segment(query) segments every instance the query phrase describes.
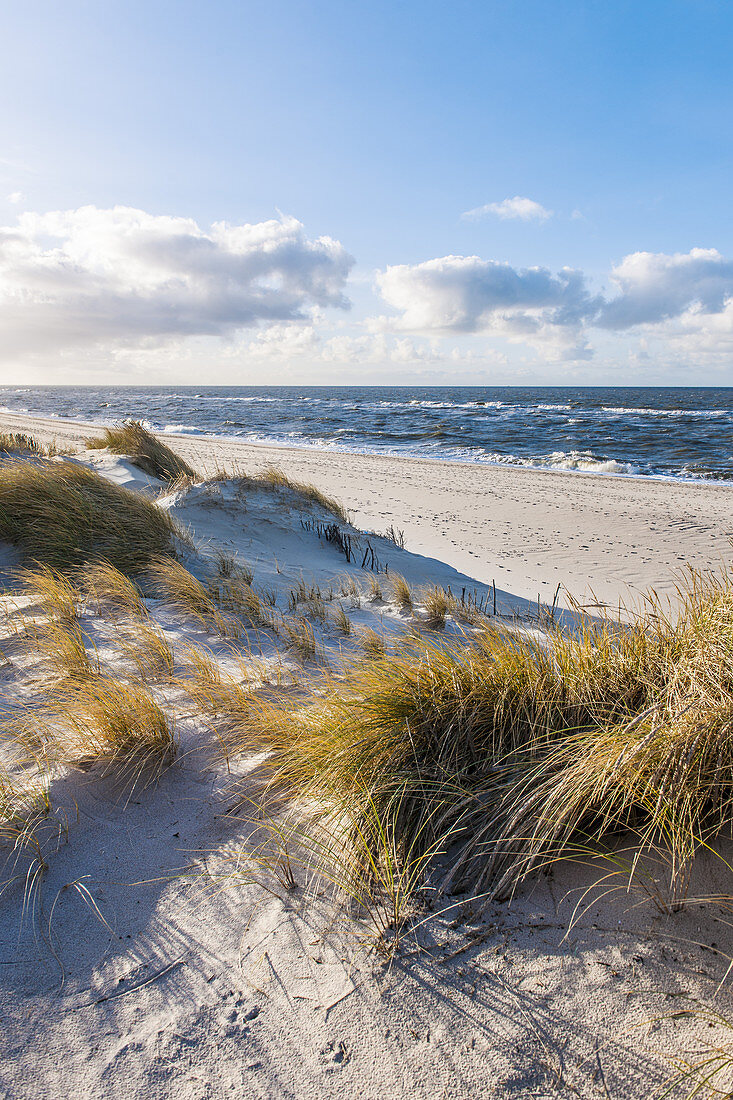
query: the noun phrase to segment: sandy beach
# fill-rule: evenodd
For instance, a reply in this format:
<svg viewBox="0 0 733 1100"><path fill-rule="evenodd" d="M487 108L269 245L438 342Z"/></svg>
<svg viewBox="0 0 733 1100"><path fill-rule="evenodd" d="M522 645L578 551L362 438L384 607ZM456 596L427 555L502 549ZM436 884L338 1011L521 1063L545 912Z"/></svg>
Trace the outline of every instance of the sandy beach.
<svg viewBox="0 0 733 1100"><path fill-rule="evenodd" d="M40 691L69 667L63 648L44 639L79 629L85 671L44 734L64 752L47 760L49 807L38 827L38 852L18 846L5 861L0 938L0 1095L17 1100L53 1100L67 1093L88 1100L203 1100L207 1098L472 1098L649 1098L668 1086L682 1059L704 1056L710 1042L727 1041L728 1025L682 1011L704 1004L729 1015L733 1006L725 979L733 947L723 910L686 900L728 894L728 865L715 854L699 856L681 908L657 897L642 874L629 877L624 859L561 860L502 898L427 892L396 952L386 952L370 911L335 903L331 884L306 871L283 849L263 864L260 774L267 752L230 748L227 715L201 702L224 690L247 711L262 690L266 698L320 681L324 667L354 656L360 644L400 645L406 631L462 645L471 626L449 615L436 635L422 607L428 586L485 593L495 577L503 608L528 617L505 621L533 636L537 593L551 597L557 582L613 600L652 585L670 592L670 571L685 560L706 568L726 553L732 489L269 448L180 436L165 440L201 470L256 473L271 463L343 501L351 510L351 536L412 585L414 606L394 602L387 574L364 571L307 523L334 519L321 505L273 485L219 479L172 492L121 455L76 449L72 463L151 500L187 534L176 543L180 562L207 584L234 560L249 563L261 621L243 631L149 593L131 619L79 594L64 626L57 607L28 581L19 591L5 574L2 691L12 713L33 719ZM171 722L170 750L156 779L132 785L94 759L70 751L69 730L86 744L88 729L75 718L83 687L101 676L143 687ZM91 434L88 426L2 415L0 427L74 448ZM405 531L406 549L360 532L392 526ZM20 565L16 550L3 544L3 567ZM248 676L256 678L253 696L241 695Z"/></svg>
<svg viewBox="0 0 733 1100"><path fill-rule="evenodd" d="M675 572L687 563L698 569L718 569L729 559L733 534L733 486L658 480L495 466L249 445L234 440L170 434L165 440L197 468L212 473L218 469L256 471L275 463L291 476L312 482L344 502L358 527L382 533L391 525L403 531L408 549L449 564L464 575L525 600L551 603L558 584L586 605L598 599L616 607L619 600L636 603L640 593L652 588L663 594L673 594ZM56 440L59 446L78 446L95 431L87 424L1 413L0 431L29 431L45 442Z"/></svg>

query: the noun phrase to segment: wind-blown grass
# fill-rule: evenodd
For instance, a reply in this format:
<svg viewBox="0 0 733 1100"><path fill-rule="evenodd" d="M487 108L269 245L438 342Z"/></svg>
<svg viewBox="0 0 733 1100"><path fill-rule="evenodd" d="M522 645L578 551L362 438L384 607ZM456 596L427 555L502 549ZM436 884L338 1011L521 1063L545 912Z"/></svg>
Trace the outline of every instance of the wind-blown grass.
<svg viewBox="0 0 733 1100"><path fill-rule="evenodd" d="M698 847L733 822L733 586L727 576L715 579L690 573L680 592L682 607L674 620L654 601L625 628L611 621L588 623L569 636L555 631L545 639L487 627L470 642L408 638L396 653L325 675L300 702L259 700L240 724L240 745L269 743L272 786L326 806L328 814L355 822L368 837L364 814L377 817L395 838L396 851L410 852L413 861L423 845L435 852L452 847L444 886L467 885L501 894L511 890L535 867L565 854L612 845L621 830L633 829L639 851L667 851L671 906L683 904L690 864Z"/></svg>
<svg viewBox="0 0 733 1100"><path fill-rule="evenodd" d="M10 432L0 432L0 453L5 454L39 456L49 457L58 454L55 444L44 445L31 434Z"/></svg>
<svg viewBox="0 0 733 1100"><path fill-rule="evenodd" d="M27 593L38 597L44 612L58 622L66 625L76 623L80 600L80 594L67 577L46 565L41 565L33 569L28 569L21 572L19 578Z"/></svg>
<svg viewBox="0 0 733 1100"><path fill-rule="evenodd" d="M83 767L98 766L104 775L116 771L132 779L155 777L174 758L177 744L172 722L149 692L139 684L128 683L106 676L89 677L82 685L58 689L49 693L44 719L47 734L59 759Z"/></svg>
<svg viewBox="0 0 733 1100"><path fill-rule="evenodd" d="M241 491L246 493L247 489L271 488L289 492L294 502L300 505L316 504L345 523L349 522L347 511L341 502L323 492L311 483L300 481L289 476L276 466L268 466L259 474L241 476L237 478Z"/></svg>
<svg viewBox="0 0 733 1100"><path fill-rule="evenodd" d="M79 578L79 583L87 598L93 601L99 614L111 615L115 618L122 616L134 618L147 618L147 610L141 593L137 585L128 577L108 562L104 561L97 561L86 564Z"/></svg>
<svg viewBox="0 0 733 1100"><path fill-rule="evenodd" d="M226 637L238 637L240 632L237 621L230 616L226 617L220 612L210 591L180 563L170 558L160 557L151 562L146 574L146 582L149 590L175 612L194 618L206 630L218 633Z"/></svg>
<svg viewBox="0 0 733 1100"><path fill-rule="evenodd" d="M89 561L104 559L124 573L133 574L145 568L152 557L172 553L171 544L174 528L170 517L145 498L110 482L83 466L68 462L36 464L20 461L0 467L0 538L17 546L28 560L62 571L78 568Z"/></svg>
<svg viewBox="0 0 733 1100"><path fill-rule="evenodd" d="M86 441L87 449L107 449L116 454L128 456L134 464L147 473L161 480L171 482L184 479L193 480L196 475L192 467L169 447L150 432L138 421L128 420L112 428L105 428L103 437L94 437Z"/></svg>

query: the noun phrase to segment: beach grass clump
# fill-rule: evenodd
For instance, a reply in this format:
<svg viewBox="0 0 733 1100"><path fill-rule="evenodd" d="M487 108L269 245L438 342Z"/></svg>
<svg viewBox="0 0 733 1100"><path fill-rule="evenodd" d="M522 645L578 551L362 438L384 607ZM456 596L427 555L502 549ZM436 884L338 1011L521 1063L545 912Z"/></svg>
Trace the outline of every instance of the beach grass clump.
<svg viewBox="0 0 733 1100"><path fill-rule="evenodd" d="M167 557L159 557L150 563L145 575L147 589L173 611L194 618L205 630L220 634L225 637L238 637L240 632L236 621L230 616L226 617L221 613L211 592L178 561Z"/></svg>
<svg viewBox="0 0 733 1100"><path fill-rule="evenodd" d="M341 604L337 603L335 609L332 614L332 619L337 629L345 636L349 636L352 631L352 622L350 617Z"/></svg>
<svg viewBox="0 0 733 1100"><path fill-rule="evenodd" d="M97 614L118 618L122 616L143 619L147 617L147 609L139 588L136 583L109 562L102 560L87 563L78 578L79 583L86 599L96 604Z"/></svg>
<svg viewBox="0 0 733 1100"><path fill-rule="evenodd" d="M257 592L251 587L251 583L244 578L220 578L210 584L209 591L217 606L223 611L234 615L250 626L271 626L271 620L268 615Z"/></svg>
<svg viewBox="0 0 733 1100"><path fill-rule="evenodd" d="M308 660L316 660L321 654L321 650L316 639L313 628L307 618L301 615L290 617L283 617L281 630L285 637L289 648L298 653L301 659Z"/></svg>
<svg viewBox="0 0 733 1100"><path fill-rule="evenodd" d="M444 628L447 615L452 608L452 600L449 593L439 586L433 586L426 589L421 595L425 611L425 622L430 628L438 630Z"/></svg>
<svg viewBox="0 0 733 1100"><path fill-rule="evenodd" d="M173 677L175 666L175 655L173 649L165 637L164 632L149 619L138 618L130 620L123 631L119 631L115 640L121 652L135 667L141 681L170 681Z"/></svg>
<svg viewBox="0 0 733 1100"><path fill-rule="evenodd" d="M386 646L384 637L370 628L363 628L359 635L359 644L365 655L369 658L374 659L378 659L384 656L386 651Z"/></svg>
<svg viewBox="0 0 733 1100"><path fill-rule="evenodd" d="M369 574L367 587L368 587L367 597L368 601L374 603L383 601L383 595L382 584L379 577L374 574Z"/></svg>
<svg viewBox="0 0 733 1100"><path fill-rule="evenodd" d="M411 587L404 577L399 574L393 573L389 575L392 591L392 598L400 609L405 612L411 611L413 607L413 599Z"/></svg>
<svg viewBox="0 0 733 1100"><path fill-rule="evenodd" d="M28 560L62 572L78 569L88 562L103 559L125 574L135 574L144 569L153 557L172 553L173 524L169 516L143 497L108 481L84 466L67 462L35 464L17 460L0 468L0 538L16 546Z"/></svg>
<svg viewBox="0 0 733 1100"><path fill-rule="evenodd" d="M144 427L139 421L127 420L111 428L105 428L103 436L87 439L86 446L90 449L107 449L113 453L126 456L144 472L163 481L190 483L196 479L196 471L169 447Z"/></svg>
<svg viewBox="0 0 733 1100"><path fill-rule="evenodd" d="M185 675L178 682L196 705L204 713L223 720L228 726L235 726L247 720L251 706L252 692L252 682L238 680L224 671L220 662L211 651L198 646L188 646L184 654Z"/></svg>
<svg viewBox="0 0 733 1100"><path fill-rule="evenodd" d="M358 805L394 834L397 852L452 850L445 887L469 884L499 893L509 892L534 868L568 853L608 850L622 830L632 829L640 851L666 852L670 907L683 904L691 861L699 847L733 821L733 587L728 577L716 578L690 573L680 590L681 609L673 619L653 600L626 626L609 620L589 621L568 635L555 628L546 638L488 625L473 638L459 643L408 637L394 653L323 675L297 704L267 699L253 709L240 731L241 745L268 740L273 785L329 807L329 814L359 823Z"/></svg>
<svg viewBox="0 0 733 1100"><path fill-rule="evenodd" d="M30 434L13 432L0 432L0 454L9 455L14 455L50 457L58 453L55 444L45 445Z"/></svg>
<svg viewBox="0 0 733 1100"><path fill-rule="evenodd" d="M51 808L48 790L38 768L32 776L19 771L15 772L0 764L0 846L11 849L16 853L27 849L35 856L36 868L42 871L46 865L43 859L39 829ZM0 894L8 883L7 878L0 887Z"/></svg>
<svg viewBox="0 0 733 1100"><path fill-rule="evenodd" d="M111 677L100 675L87 678L82 684L60 688L49 693L47 709L44 719L54 750L61 761L87 768L98 765L103 775L114 772L135 778L156 776L175 757L177 742L172 721L145 687L138 683L127 683Z"/></svg>
<svg viewBox="0 0 733 1100"><path fill-rule="evenodd" d="M40 601L44 613L59 623L67 625L76 623L82 598L80 592L65 575L47 565L38 565L37 567L21 571L18 578L27 594L37 597Z"/></svg>
<svg viewBox="0 0 733 1100"><path fill-rule="evenodd" d="M26 636L25 642L28 652L50 672L55 680L70 683L84 683L99 671L99 663L96 652L89 639L78 622L63 622L52 621L37 625Z"/></svg>
<svg viewBox="0 0 733 1100"><path fill-rule="evenodd" d="M271 465L258 474L237 477L240 489L243 493L250 489L260 489L265 488L282 490L289 493L299 506L314 504L333 515L344 523L349 523L347 510L339 500L326 494L313 484L292 478L277 466Z"/></svg>

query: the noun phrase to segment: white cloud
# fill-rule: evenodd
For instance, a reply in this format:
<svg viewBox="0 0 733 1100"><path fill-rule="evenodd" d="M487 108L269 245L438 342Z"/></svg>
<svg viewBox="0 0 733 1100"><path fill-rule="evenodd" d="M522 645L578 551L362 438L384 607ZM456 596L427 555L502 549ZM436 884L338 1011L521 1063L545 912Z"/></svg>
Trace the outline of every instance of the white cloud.
<svg viewBox="0 0 733 1100"><path fill-rule="evenodd" d="M19 191L14 191L7 195L7 201L14 205L20 204L25 198L23 192Z"/></svg>
<svg viewBox="0 0 733 1100"><path fill-rule="evenodd" d="M685 254L637 253L628 256L610 272L618 293L610 297L592 293L584 273L566 268L555 274L544 268L517 269L506 263L469 256L447 256L412 265L396 265L377 274L376 285L384 301L399 313L397 317L372 319L372 326L384 331L449 334L484 333L527 344L557 359L586 359L592 353L587 341L590 329L618 332L639 329L658 333L671 341L694 341L709 356L716 343L721 352L729 350L733 316L733 264L714 249L694 249Z"/></svg>
<svg viewBox="0 0 733 1100"><path fill-rule="evenodd" d="M69 211L20 215L16 227L0 227L0 337L7 358L86 345L143 344L193 336L227 336L247 326L304 318L316 307L349 307L343 288L353 261L340 243L328 237L309 239L297 219L286 217L255 224L229 225L219 221L206 231L189 218L153 215L127 207L101 209L91 206Z"/></svg>
<svg viewBox="0 0 733 1100"><path fill-rule="evenodd" d="M515 196L501 201L487 204L464 212L461 217L467 220L477 220L489 214L493 214L503 220L516 219L527 221L544 221L553 216L553 211L548 210L535 201L525 197Z"/></svg>
<svg viewBox="0 0 733 1100"><path fill-rule="evenodd" d="M636 325L655 324L668 319L680 316L693 306L708 314L720 313L733 295L733 264L714 249L696 248L685 254L674 254L639 252L627 256L612 271L612 278L620 292L617 297L607 302L599 318L599 325L613 329L625 329Z"/></svg>
<svg viewBox="0 0 733 1100"><path fill-rule="evenodd" d="M530 333L546 325L576 326L597 309L597 303L589 294L584 276L578 271L566 268L556 275L544 268L516 269L509 264L477 257L447 256L419 264L391 266L377 275L377 286L384 300L403 315L394 323L396 328L415 331L485 332L510 328L518 333Z"/></svg>

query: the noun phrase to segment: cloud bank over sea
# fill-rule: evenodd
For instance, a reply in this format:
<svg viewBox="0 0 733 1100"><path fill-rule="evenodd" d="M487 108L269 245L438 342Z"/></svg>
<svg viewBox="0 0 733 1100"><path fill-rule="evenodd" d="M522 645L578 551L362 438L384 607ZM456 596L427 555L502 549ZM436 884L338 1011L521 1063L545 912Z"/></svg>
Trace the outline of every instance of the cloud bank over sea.
<svg viewBox="0 0 733 1100"><path fill-rule="evenodd" d="M110 359L163 381L173 359L196 366L204 358L221 381L249 381L248 371L268 370L284 381L301 367L335 378L345 368L350 382L371 369L421 371L424 378L457 371L489 378L492 371L521 372L540 360L574 371L622 361L643 372L653 342L670 363L685 361L689 381L698 368L724 366L733 347L733 263L714 248L693 248L685 253L635 251L611 266L602 280L574 267L516 266L501 259L469 255L438 256L413 263L386 264L370 274L359 268L347 245L329 235L310 236L298 218L287 215L256 223L200 225L191 218L150 213L122 205L104 209L92 205L64 211L20 212L15 223L0 227L0 372L27 362L43 374L37 381L58 382L71 354L94 381L98 367ZM550 213L531 200L518 197L468 213L541 220Z"/></svg>

